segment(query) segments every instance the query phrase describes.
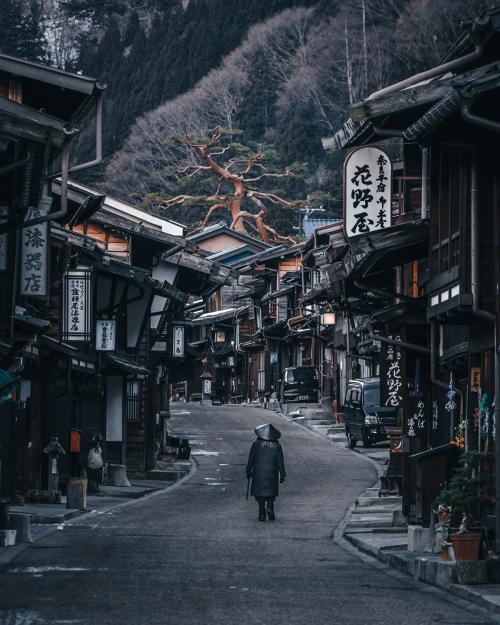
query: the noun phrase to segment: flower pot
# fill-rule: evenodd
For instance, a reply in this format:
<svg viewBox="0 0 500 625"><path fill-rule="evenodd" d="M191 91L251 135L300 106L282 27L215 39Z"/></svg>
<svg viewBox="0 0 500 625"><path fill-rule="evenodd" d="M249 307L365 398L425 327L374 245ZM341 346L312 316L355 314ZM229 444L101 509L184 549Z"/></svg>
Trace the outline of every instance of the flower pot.
<svg viewBox="0 0 500 625"><path fill-rule="evenodd" d="M477 560L479 557L479 553L481 537L480 533L456 533L449 536L452 543L456 560Z"/></svg>

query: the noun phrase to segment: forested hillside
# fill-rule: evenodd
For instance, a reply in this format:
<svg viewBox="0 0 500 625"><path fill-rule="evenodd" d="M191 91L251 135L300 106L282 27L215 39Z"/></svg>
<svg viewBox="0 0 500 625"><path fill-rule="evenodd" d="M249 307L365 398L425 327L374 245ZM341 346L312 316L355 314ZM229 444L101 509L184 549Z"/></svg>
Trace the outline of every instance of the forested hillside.
<svg viewBox="0 0 500 625"><path fill-rule="evenodd" d="M492 4L483 0L247 0L35 0L23 4L14 0L1 0L0 26L2 30L1 51L43 61L94 76L107 84L104 146L106 161L100 170L87 173L87 180L100 183L113 193L140 201L152 193L168 196L206 190L203 182L178 173L181 168L193 163L193 154L172 139L189 134L200 138L215 126L241 131L231 148L238 154L263 149L275 171L293 165L294 177L279 188L293 200L304 200L308 194L312 203L324 205L331 213L339 210L339 176L341 155L325 155L320 138L333 133L345 118L348 105L390 82L437 63L448 46L460 33L460 21L473 17ZM203 212L201 205L170 208L172 216L193 223ZM276 209L274 223L290 231L290 211L283 214ZM92 148L92 136L81 139L80 153L88 156Z"/></svg>

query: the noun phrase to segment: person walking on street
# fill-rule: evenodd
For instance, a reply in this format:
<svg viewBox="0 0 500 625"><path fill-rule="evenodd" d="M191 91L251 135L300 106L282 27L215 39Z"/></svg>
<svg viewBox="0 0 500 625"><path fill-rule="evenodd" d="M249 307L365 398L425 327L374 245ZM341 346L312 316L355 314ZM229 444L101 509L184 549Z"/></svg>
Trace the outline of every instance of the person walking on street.
<svg viewBox="0 0 500 625"><path fill-rule="evenodd" d="M259 512L258 521L266 521L266 504L267 506L267 518L271 521L275 520L274 502L279 493L279 484L285 481L286 474L282 447L278 441L281 436L280 431L271 424L263 424L254 429L258 439L252 444L246 469L247 479L252 480L251 487L251 493L259 504Z"/></svg>

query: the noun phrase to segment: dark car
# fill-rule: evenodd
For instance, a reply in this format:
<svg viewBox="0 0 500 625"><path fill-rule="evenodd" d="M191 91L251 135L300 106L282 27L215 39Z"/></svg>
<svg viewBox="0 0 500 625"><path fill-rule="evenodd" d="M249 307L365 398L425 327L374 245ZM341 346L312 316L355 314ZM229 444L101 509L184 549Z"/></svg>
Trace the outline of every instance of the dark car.
<svg viewBox="0 0 500 625"><path fill-rule="evenodd" d="M316 369L311 366L298 366L285 368L282 375L282 382L281 399L283 403L295 403L299 402L318 403L318 375Z"/></svg>
<svg viewBox="0 0 500 625"><path fill-rule="evenodd" d="M345 424L345 429L348 445L352 448L356 446L357 441L362 441L364 447L369 447L374 443L387 439L386 427L396 427L398 418L397 407L380 407L380 381L378 377L372 378L356 379L348 382L344 404Z"/></svg>

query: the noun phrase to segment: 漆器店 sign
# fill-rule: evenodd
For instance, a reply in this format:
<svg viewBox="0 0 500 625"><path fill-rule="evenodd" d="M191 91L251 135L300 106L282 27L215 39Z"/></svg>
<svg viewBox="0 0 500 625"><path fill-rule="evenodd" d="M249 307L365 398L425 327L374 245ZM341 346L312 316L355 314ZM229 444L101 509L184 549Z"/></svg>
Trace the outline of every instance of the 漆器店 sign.
<svg viewBox="0 0 500 625"><path fill-rule="evenodd" d="M37 224L24 228L22 232L21 247L21 264L20 295L31 297L46 297L48 289L48 275L49 245L48 222ZM50 208L51 200L44 202L42 197L42 201L37 208L29 208L26 218L27 221L46 216Z"/></svg>
<svg viewBox="0 0 500 625"><path fill-rule="evenodd" d="M173 357L180 357L180 358L184 357L184 326L180 326L174 325L172 330L173 334L173 340L172 353Z"/></svg>
<svg viewBox="0 0 500 625"><path fill-rule="evenodd" d="M347 237L359 236L391 227L391 187L392 165L386 153L378 148L372 147L362 147L350 153L344 162L344 188L345 196L344 207L345 217L344 222Z"/></svg>
<svg viewBox="0 0 500 625"><path fill-rule="evenodd" d="M96 320L96 351L115 351L115 340L116 320Z"/></svg>
<svg viewBox="0 0 500 625"><path fill-rule="evenodd" d="M92 324L91 271L88 269L79 269L66 272L63 277L63 300L62 323L62 339L69 341L82 341L89 342L92 337Z"/></svg>

